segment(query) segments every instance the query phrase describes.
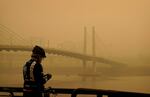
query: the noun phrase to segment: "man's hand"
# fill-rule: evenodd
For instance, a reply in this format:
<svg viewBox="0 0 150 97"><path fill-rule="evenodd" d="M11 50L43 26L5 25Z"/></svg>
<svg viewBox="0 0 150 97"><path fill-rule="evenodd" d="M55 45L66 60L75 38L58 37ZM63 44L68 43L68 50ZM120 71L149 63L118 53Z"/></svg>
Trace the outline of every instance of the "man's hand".
<svg viewBox="0 0 150 97"><path fill-rule="evenodd" d="M48 79L51 79L52 77L52 75L50 74L46 74Z"/></svg>
<svg viewBox="0 0 150 97"><path fill-rule="evenodd" d="M52 78L52 75L51 74L47 74L45 75L44 76L45 80L47 81Z"/></svg>

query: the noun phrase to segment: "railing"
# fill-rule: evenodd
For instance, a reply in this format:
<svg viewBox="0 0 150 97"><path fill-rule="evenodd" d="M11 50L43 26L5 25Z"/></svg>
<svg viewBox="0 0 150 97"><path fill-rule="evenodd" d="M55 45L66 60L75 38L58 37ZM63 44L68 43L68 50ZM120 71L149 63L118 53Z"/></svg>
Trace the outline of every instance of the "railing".
<svg viewBox="0 0 150 97"><path fill-rule="evenodd" d="M95 89L79 88L75 89L61 88L46 88L44 92L44 97L50 97L50 94L70 94L71 96L72 97L78 97L76 96L81 94L88 95L94 95L98 97L105 97L103 96L108 97L150 97L150 94L148 93L143 93L131 92L119 91L109 90ZM22 97L22 95L15 95L15 94L24 92L22 91L24 90L20 87L0 87L0 92L4 92L9 93L9 96L12 97Z"/></svg>

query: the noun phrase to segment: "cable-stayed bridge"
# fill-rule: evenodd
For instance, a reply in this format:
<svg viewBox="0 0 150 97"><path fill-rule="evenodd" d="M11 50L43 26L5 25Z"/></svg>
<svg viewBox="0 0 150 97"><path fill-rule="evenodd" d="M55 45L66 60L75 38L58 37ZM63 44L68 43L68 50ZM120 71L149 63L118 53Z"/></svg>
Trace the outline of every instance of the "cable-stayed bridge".
<svg viewBox="0 0 150 97"><path fill-rule="evenodd" d="M0 32L1 36L0 41L1 39L0 44L0 51L4 50L7 51L27 51L31 52L33 47L30 42L25 39L21 36L16 33L8 28L8 27L5 26L0 24ZM86 68L86 62L89 61L93 62L93 69L95 69L95 70L92 71L94 72L96 71L96 68L95 63L97 62L110 65L111 67L116 69L121 68L125 66L126 66L126 64L119 62L108 59L101 57L99 57L95 56L95 53L92 57L92 55L88 55L84 53L79 53L65 50L54 48L45 47L45 50L47 54L51 54L61 56L65 56L74 58L79 59L83 61L83 68ZM84 73L83 75L85 75Z"/></svg>

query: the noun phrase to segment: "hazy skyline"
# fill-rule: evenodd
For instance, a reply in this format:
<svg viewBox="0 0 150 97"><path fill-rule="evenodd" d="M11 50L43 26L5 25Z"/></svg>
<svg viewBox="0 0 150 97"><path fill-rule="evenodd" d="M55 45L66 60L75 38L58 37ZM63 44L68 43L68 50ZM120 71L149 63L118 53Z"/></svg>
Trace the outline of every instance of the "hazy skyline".
<svg viewBox="0 0 150 97"><path fill-rule="evenodd" d="M149 7L150 1L148 0L0 0L0 24L4 25L20 35L22 35L26 39L31 39L35 40L39 39L47 41L48 39L52 43L57 44L61 44L69 42L81 46L83 41L83 30L85 26L87 27L89 48L91 47L91 39L92 27L95 26L96 32L96 47L97 55L100 56L102 52L108 54L105 56L113 56L114 58L118 58L126 61L125 57L126 58L135 58L143 60L145 62L144 64L148 65L150 64L149 60L150 56L150 26L149 28L150 22L150 5ZM134 61L139 61L138 59ZM91 52L91 49L88 50Z"/></svg>

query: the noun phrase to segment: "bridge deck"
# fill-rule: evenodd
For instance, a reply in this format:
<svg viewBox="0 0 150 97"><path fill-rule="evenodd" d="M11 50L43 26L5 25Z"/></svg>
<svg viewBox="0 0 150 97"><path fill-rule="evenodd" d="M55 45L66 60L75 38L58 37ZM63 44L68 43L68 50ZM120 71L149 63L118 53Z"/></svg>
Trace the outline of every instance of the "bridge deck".
<svg viewBox="0 0 150 97"><path fill-rule="evenodd" d="M111 60L100 57L97 57L83 54L69 51L62 50L58 49L51 48L47 48L45 49L46 53L51 54L65 56L71 57L83 60L90 61L98 62L107 64L118 67L126 66L126 64L119 62L118 62ZM34 47L28 46L11 45L13 46L9 45L0 45L0 51L4 50L8 51L12 51L10 50L15 51L32 51L32 48Z"/></svg>

